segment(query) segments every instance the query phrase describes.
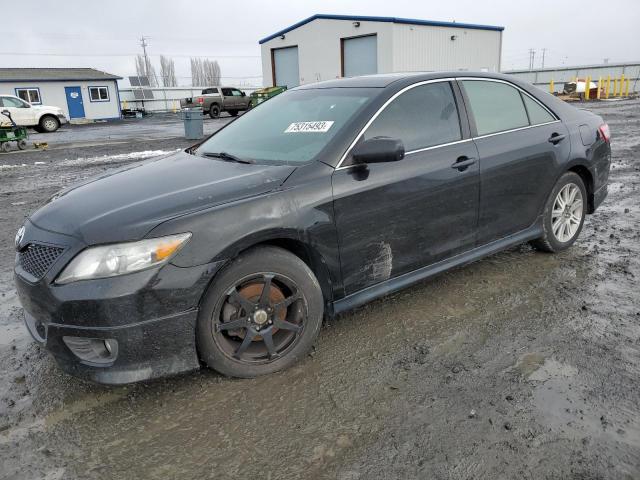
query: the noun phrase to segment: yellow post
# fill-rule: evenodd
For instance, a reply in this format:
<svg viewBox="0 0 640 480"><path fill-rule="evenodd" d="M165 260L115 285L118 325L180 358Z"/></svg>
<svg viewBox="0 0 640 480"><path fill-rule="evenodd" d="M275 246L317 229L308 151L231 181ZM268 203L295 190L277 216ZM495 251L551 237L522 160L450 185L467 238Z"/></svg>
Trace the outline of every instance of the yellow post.
<svg viewBox="0 0 640 480"><path fill-rule="evenodd" d="M550 80L549 93L552 94L554 93L554 83L553 79Z"/></svg>
<svg viewBox="0 0 640 480"><path fill-rule="evenodd" d="M597 86L597 92L596 97L599 101L601 97L602 80L602 77L599 77L598 83Z"/></svg>
<svg viewBox="0 0 640 480"><path fill-rule="evenodd" d="M587 76L585 82L585 94L584 96L585 100L589 100L590 94L590 90L591 76Z"/></svg>
<svg viewBox="0 0 640 480"><path fill-rule="evenodd" d="M619 88L619 96L622 96L625 80L624 74L621 74Z"/></svg>
<svg viewBox="0 0 640 480"><path fill-rule="evenodd" d="M123 103L123 109L127 109L128 108L128 104L127 100L125 100L121 103Z"/></svg>
<svg viewBox="0 0 640 480"><path fill-rule="evenodd" d="M611 80L611 75L608 75L606 82L606 87L605 98L608 99L610 94Z"/></svg>
<svg viewBox="0 0 640 480"><path fill-rule="evenodd" d="M613 89L612 96L615 97L617 96L618 84L618 78L614 78L613 85Z"/></svg>
<svg viewBox="0 0 640 480"><path fill-rule="evenodd" d="M627 97L629 96L630 80L631 79L626 79L625 92L625 97Z"/></svg>

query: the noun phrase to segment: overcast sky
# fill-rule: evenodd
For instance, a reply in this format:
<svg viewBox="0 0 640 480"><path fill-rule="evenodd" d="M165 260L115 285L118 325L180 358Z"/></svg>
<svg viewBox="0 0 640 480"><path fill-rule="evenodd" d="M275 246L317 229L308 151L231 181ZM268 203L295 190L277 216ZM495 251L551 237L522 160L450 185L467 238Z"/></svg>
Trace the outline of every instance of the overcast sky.
<svg viewBox="0 0 640 480"><path fill-rule="evenodd" d="M92 67L123 76L135 74L134 54L141 53L139 42L141 34L149 37L148 51L156 64L160 53L174 57L179 84L190 84L189 56L200 56L219 60L225 83L260 85L261 81L260 49L257 40L316 13L348 14L401 17L505 26L502 49L503 69L528 68L530 47L536 50L535 63L540 66L542 49L546 48L545 66L576 65L603 62L640 61L640 0L566 0L525 2L517 0L451 0L442 2L410 0L298 0L240 1L112 0L101 3L83 0L46 1L22 0L14 16L15 22L2 22L3 40L0 44L0 67ZM2 17L9 18L6 10Z"/></svg>

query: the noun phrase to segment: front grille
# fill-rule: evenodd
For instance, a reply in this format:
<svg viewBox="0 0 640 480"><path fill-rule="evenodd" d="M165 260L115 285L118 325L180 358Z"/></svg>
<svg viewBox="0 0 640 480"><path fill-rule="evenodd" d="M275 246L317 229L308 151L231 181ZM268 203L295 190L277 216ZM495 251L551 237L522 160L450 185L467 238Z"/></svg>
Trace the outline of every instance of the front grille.
<svg viewBox="0 0 640 480"><path fill-rule="evenodd" d="M30 244L18 254L19 260L19 264L23 270L38 279L42 277L64 250L63 248L39 244Z"/></svg>

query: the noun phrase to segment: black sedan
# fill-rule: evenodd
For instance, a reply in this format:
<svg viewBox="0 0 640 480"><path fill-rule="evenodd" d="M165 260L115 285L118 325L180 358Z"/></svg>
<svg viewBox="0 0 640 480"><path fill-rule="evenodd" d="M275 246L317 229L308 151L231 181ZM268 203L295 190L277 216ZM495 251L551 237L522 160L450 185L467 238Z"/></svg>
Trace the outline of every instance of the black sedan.
<svg viewBox="0 0 640 480"><path fill-rule="evenodd" d="M457 72L383 75L337 80L299 87L270 100L225 126L206 141L188 150L119 170L60 192L28 218L16 237L15 280L29 330L67 372L102 383L124 383L197 369L202 363L226 375L249 378L286 368L308 353L318 334L324 315L332 316L446 270L527 241L544 252L559 252L575 243L587 214L593 213L606 196L610 161L609 129L602 119L508 76Z"/></svg>

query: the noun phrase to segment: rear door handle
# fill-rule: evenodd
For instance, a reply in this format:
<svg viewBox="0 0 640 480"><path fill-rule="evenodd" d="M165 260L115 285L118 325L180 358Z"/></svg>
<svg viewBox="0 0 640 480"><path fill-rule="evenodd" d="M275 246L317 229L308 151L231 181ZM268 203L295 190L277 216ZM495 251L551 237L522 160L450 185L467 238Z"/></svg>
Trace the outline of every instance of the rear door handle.
<svg viewBox="0 0 640 480"><path fill-rule="evenodd" d="M462 156L457 159L455 163L451 165L451 168L458 169L456 170L462 171L466 170L469 166L474 164L476 161L476 159L471 157Z"/></svg>
<svg viewBox="0 0 640 480"><path fill-rule="evenodd" d="M555 145L566 138L566 136L567 135L554 133L554 134L550 135L552 136L547 140L551 143Z"/></svg>

